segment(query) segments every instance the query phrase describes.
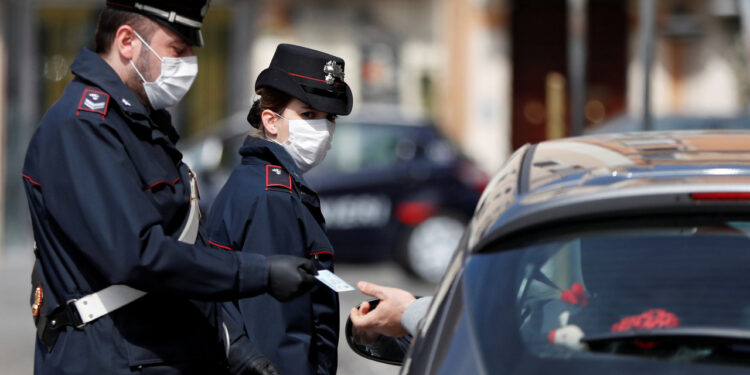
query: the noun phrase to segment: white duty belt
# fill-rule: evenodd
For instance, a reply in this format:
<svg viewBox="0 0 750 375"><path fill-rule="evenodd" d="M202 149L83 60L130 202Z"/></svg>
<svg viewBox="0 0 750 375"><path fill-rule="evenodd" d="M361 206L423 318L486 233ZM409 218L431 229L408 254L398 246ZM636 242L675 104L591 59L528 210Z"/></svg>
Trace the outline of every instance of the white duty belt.
<svg viewBox="0 0 750 375"><path fill-rule="evenodd" d="M107 287L99 291L79 298L70 302L75 305L83 325L95 320L120 308L144 296L147 293L125 285L118 284ZM199 231L200 211L198 203L200 198L196 177L192 171L188 168L190 179L190 209L183 229L178 238L179 241L189 244L194 244L196 240Z"/></svg>

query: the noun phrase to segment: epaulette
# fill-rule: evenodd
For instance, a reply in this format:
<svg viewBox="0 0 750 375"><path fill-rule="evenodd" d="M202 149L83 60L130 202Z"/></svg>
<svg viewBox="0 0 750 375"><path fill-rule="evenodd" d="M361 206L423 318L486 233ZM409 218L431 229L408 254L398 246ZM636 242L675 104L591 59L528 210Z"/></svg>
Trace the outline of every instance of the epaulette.
<svg viewBox="0 0 750 375"><path fill-rule="evenodd" d="M83 92L75 115L79 115L80 111L87 111L101 114L103 120L107 113L110 95L104 92L90 88L86 88Z"/></svg>
<svg viewBox="0 0 750 375"><path fill-rule="evenodd" d="M271 165L266 165L266 191L270 188L278 188L280 187L286 189L291 193L292 191L292 180L290 175L281 166Z"/></svg>

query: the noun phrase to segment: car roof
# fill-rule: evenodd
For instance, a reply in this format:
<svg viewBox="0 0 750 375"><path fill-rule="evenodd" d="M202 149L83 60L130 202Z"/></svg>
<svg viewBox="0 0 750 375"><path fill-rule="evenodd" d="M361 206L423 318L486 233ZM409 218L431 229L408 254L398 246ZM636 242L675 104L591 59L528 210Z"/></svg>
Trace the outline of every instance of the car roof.
<svg viewBox="0 0 750 375"><path fill-rule="evenodd" d="M731 116L695 116L673 115L652 118L650 122L651 130L659 131L682 130L699 130L714 129L721 130L744 129L750 129L750 117L746 114ZM626 114L599 125L592 126L586 130L586 134L596 134L629 132L642 131L646 129L642 118L636 117Z"/></svg>
<svg viewBox="0 0 750 375"><path fill-rule="evenodd" d="M549 141L525 146L515 154L488 186L477 207L469 231L469 247L479 249L485 242L512 235L517 235L556 222L618 216L689 212L695 213L728 212L749 212L750 199L732 200L726 195L710 195L698 196L693 193L747 193L750 197L750 130L711 131L711 130L691 131L639 132L595 135Z"/></svg>

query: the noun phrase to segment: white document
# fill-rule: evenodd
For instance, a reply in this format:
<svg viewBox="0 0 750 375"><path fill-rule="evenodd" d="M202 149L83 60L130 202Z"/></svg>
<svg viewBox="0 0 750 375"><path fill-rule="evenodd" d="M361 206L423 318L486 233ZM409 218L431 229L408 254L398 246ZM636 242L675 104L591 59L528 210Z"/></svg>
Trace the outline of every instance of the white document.
<svg viewBox="0 0 750 375"><path fill-rule="evenodd" d="M356 289L339 277L333 273L327 270L318 270L318 275L315 277L324 284L336 292L342 292L355 290Z"/></svg>

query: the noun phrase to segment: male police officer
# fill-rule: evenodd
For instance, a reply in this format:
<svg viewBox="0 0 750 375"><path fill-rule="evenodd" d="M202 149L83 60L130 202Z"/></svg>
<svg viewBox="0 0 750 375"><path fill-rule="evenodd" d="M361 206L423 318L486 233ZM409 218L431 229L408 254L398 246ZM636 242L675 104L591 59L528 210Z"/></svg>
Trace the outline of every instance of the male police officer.
<svg viewBox="0 0 750 375"><path fill-rule="evenodd" d="M192 243L203 241L198 230L197 193L192 176L174 145L178 138L166 108L177 103L188 90L198 70L192 47L203 45L200 28L208 6L208 0L110 0L100 16L96 37L96 53L83 48L71 67L75 77L57 103L46 113L28 148L23 175L33 225L37 258L33 275L32 311L38 328L34 371L39 374L221 373L218 363L228 356L218 338L236 342L231 317L211 303L188 300L231 300L267 292L280 300L288 300L306 292L314 283L314 266L309 260L288 256L267 257L245 252L221 252Z"/></svg>

